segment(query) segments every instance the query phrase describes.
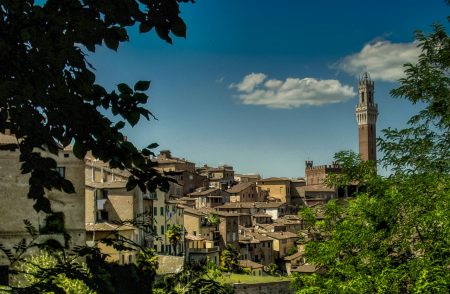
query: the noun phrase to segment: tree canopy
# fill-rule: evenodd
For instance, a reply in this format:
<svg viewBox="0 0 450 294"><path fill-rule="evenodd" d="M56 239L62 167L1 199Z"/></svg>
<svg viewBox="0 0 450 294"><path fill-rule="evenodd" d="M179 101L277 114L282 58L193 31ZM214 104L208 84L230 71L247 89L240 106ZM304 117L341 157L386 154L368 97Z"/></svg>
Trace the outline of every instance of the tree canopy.
<svg viewBox="0 0 450 294"><path fill-rule="evenodd" d="M371 167L349 152L337 153L337 160L347 165L342 174L329 178L329 183L338 186L354 181L364 185L355 198L336 210L336 202L331 202L325 206L325 220L314 224L315 231L322 235L306 245L306 261L316 264L324 273L308 275L297 275L293 281L299 293L448 293L450 289L450 168L450 51L450 39L442 25L434 25L434 30L429 35L419 32L416 36L422 51L417 64L406 64L404 78L400 80L400 86L390 93L395 97L403 97L414 103L423 102L423 109L409 120L407 128L399 130L390 128L384 131L384 138L379 139L379 147L385 155L381 163L392 170L392 175L385 178L376 175Z"/></svg>
<svg viewBox="0 0 450 294"><path fill-rule="evenodd" d="M30 188L28 197L35 200L34 208L38 211L51 212L50 203L45 196L45 190L54 188L69 193L74 192L73 185L57 173L55 161L49 158L42 158L37 150L44 148L55 154L72 143L75 157L82 159L89 150L93 156L109 164L111 168L117 168L131 172L127 188L138 187L143 190L153 190L158 186L167 188L167 181L153 169L155 165L149 158L157 144L151 144L142 150L125 140L121 131L127 123L133 126L143 117L148 120L154 116L144 107L148 99L146 92L151 84L148 80L138 81L132 86L118 82L116 90L108 92L104 86L96 83L95 70L88 60L87 52L95 52L97 46L104 46L117 51L121 43L129 41L128 29L137 25L141 34L154 30L163 41L172 43L172 36L186 37L186 25L180 17L179 2L193 2L193 0L110 0L103 1L87 0L54 0L40 1L39 5L33 0L0 0L0 63L2 67L0 74L0 132L4 133L8 130L17 137L17 144L3 145L2 149L19 149L22 173L30 175ZM105 111L121 118L115 123L106 117Z"/></svg>

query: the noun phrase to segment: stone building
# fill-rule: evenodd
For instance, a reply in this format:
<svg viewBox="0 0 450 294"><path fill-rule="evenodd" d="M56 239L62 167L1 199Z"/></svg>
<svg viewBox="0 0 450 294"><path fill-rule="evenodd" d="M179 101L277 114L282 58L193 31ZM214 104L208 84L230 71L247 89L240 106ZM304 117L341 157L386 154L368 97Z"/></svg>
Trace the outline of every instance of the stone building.
<svg viewBox="0 0 450 294"><path fill-rule="evenodd" d="M145 204L143 193L137 188L127 192L125 181L117 181L104 183L92 182L86 183L85 205L86 217L86 234L87 244L98 247L102 252L110 256L106 260L123 264L135 262L138 250L123 251L119 251L110 246L103 244L100 240L107 238L116 238L116 235L123 238L126 238L142 246L150 246L152 240L150 232L145 232L144 230L130 224L132 220L141 221L147 220L149 226L151 223L151 217L145 217L144 212L150 212L152 207L144 207L150 203Z"/></svg>
<svg viewBox="0 0 450 294"><path fill-rule="evenodd" d="M216 168L205 165L196 169L199 174L204 176L208 178L210 187L219 188L225 190L231 187L234 183L234 171L232 166L226 165L220 166Z"/></svg>
<svg viewBox="0 0 450 294"><path fill-rule="evenodd" d="M291 203L291 190L290 192L291 186L290 179L286 178L271 177L271 178L262 179L257 182L257 186L263 190L267 191L270 197L274 198L284 203Z"/></svg>
<svg viewBox="0 0 450 294"><path fill-rule="evenodd" d="M261 179L261 176L258 174L235 174L234 177L235 182L241 183L250 182L256 183L257 181Z"/></svg>
<svg viewBox="0 0 450 294"><path fill-rule="evenodd" d="M189 198L195 199L195 204L196 208L213 208L221 205L225 203L229 202L229 193L218 188L211 188L207 189L201 189L198 191L188 194Z"/></svg>
<svg viewBox="0 0 450 294"><path fill-rule="evenodd" d="M159 155L154 158L154 159L158 164L157 169L158 169L164 172L175 171L183 171L181 170L188 171L194 174L195 170L195 164L186 160L182 158L173 157L170 151L168 150L162 150Z"/></svg>
<svg viewBox="0 0 450 294"><path fill-rule="evenodd" d="M258 193L257 189L256 184L255 182L242 182L233 186L229 189L227 191L230 195L230 202L257 202L258 200Z"/></svg>
<svg viewBox="0 0 450 294"><path fill-rule="evenodd" d="M84 162L75 157L72 151L67 149L60 151L58 156L42 150L38 150L42 157L48 157L54 159L57 164L56 172L72 182L76 192L70 195L55 189L46 190L46 196L51 204L53 214L38 213L33 209L34 201L27 198L29 187L29 174L21 174L20 151L0 150L0 215L2 215L2 223L0 227L0 243L7 248L11 248L24 238L30 239L30 235L26 231L24 222L26 218L39 231L40 235L37 242L43 242L49 239L57 240L62 246L72 247L85 245L86 239L85 231L84 192L85 177L84 170ZM16 136L0 134L0 145L17 144ZM0 254L0 265L8 266L8 260ZM66 241L63 236L63 230L71 237Z"/></svg>
<svg viewBox="0 0 450 294"><path fill-rule="evenodd" d="M153 199L153 211L152 215L154 224L155 239L153 245L156 251L161 254L173 254L173 249L166 235L167 231L171 225L178 225L184 228L184 206L180 205L178 200L182 195L182 187L175 183L171 183L169 191L165 192L158 189L155 192ZM177 254L180 254L184 252L184 233L182 239L177 249Z"/></svg>

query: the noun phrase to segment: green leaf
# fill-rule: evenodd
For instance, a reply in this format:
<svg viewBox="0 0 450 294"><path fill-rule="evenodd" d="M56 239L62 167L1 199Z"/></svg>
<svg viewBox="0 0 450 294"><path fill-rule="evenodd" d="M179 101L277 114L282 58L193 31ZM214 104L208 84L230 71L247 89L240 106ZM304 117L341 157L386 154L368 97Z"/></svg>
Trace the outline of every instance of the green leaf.
<svg viewBox="0 0 450 294"><path fill-rule="evenodd" d="M138 81L134 86L134 90L137 91L144 91L148 90L148 89L150 85L150 81Z"/></svg>
<svg viewBox="0 0 450 294"><path fill-rule="evenodd" d="M138 183L134 178L130 177L127 182L126 187L127 191L130 191L134 189Z"/></svg>
<svg viewBox="0 0 450 294"><path fill-rule="evenodd" d="M117 124L116 122L115 128L118 130L119 130L125 127L125 122L121 121L120 120Z"/></svg>
<svg viewBox="0 0 450 294"><path fill-rule="evenodd" d="M36 203L33 206L34 209L38 212L42 211L48 214L52 212L51 210L51 206L50 202L47 198L43 197L40 197L36 199Z"/></svg>
<svg viewBox="0 0 450 294"><path fill-rule="evenodd" d="M137 112L131 112L127 117L127 121L129 122L131 126L135 126L138 122L140 118L140 114Z"/></svg>
<svg viewBox="0 0 450 294"><path fill-rule="evenodd" d="M75 193L75 189L73 185L70 181L64 179L61 184L62 188L62 189L65 193L72 194L70 193Z"/></svg>
<svg viewBox="0 0 450 294"><path fill-rule="evenodd" d="M76 140L73 146L73 152L76 157L80 159L84 159L85 155L86 155L87 151L83 145L77 141Z"/></svg>
<svg viewBox="0 0 450 294"><path fill-rule="evenodd" d="M119 40L114 37L110 35L106 35L104 41L107 47L115 51L117 51L119 44Z"/></svg>
<svg viewBox="0 0 450 294"><path fill-rule="evenodd" d="M124 83L121 83L117 85L119 91L123 94L132 94L133 92L133 91L128 85Z"/></svg>
<svg viewBox="0 0 450 294"><path fill-rule="evenodd" d="M177 18L172 24L171 29L172 32L175 36L180 37L186 38L186 25L182 19L181 18Z"/></svg>
<svg viewBox="0 0 450 294"><path fill-rule="evenodd" d="M139 32L141 33L145 33L150 31L153 27L153 25L148 22L142 23L140 23L139 28Z"/></svg>
<svg viewBox="0 0 450 294"><path fill-rule="evenodd" d="M146 148L151 149L153 149L159 147L159 144L157 143L151 143L151 144L146 147Z"/></svg>

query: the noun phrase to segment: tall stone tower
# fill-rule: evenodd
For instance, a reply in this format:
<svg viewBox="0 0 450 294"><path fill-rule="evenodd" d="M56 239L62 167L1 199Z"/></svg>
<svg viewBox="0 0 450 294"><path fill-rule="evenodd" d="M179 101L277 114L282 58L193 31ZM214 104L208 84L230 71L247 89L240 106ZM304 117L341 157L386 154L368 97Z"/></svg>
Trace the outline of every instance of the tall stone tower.
<svg viewBox="0 0 450 294"><path fill-rule="evenodd" d="M374 82L370 79L370 75L366 72L359 77L359 102L356 107L356 116L359 132L359 152L362 160L376 160L376 122L378 114L378 109L377 105L374 101Z"/></svg>

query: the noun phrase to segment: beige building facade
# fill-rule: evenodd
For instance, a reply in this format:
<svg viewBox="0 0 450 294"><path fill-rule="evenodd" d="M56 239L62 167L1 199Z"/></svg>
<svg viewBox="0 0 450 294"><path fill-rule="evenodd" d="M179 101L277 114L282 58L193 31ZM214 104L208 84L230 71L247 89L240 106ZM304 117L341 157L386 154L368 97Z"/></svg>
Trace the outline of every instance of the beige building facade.
<svg viewBox="0 0 450 294"><path fill-rule="evenodd" d="M277 178L273 177L271 178L262 179L257 182L257 186L264 190L268 192L269 196L280 201L284 203L291 203L291 184L289 178Z"/></svg>
<svg viewBox="0 0 450 294"><path fill-rule="evenodd" d="M55 189L46 191L46 196L50 202L53 214L38 213L33 209L34 201L27 197L29 190L29 174L21 174L21 165L19 161L20 151L0 150L0 213L3 217L0 229L0 243L7 248L11 248L24 238L30 240L30 236L26 231L24 222L26 218L39 231L40 235L37 242L43 242L49 239L53 239L57 241L63 246L70 248L85 245L86 237L84 223L85 216L84 207L84 162L74 156L73 152L69 150L61 150L58 156L39 150L42 157L48 157L54 159L57 165L56 171L65 178L71 181L76 191L70 195ZM11 135L0 134L0 144L17 144L16 138ZM0 265L8 265L8 261L4 256L0 256ZM66 241L63 236L64 230L71 238Z"/></svg>

